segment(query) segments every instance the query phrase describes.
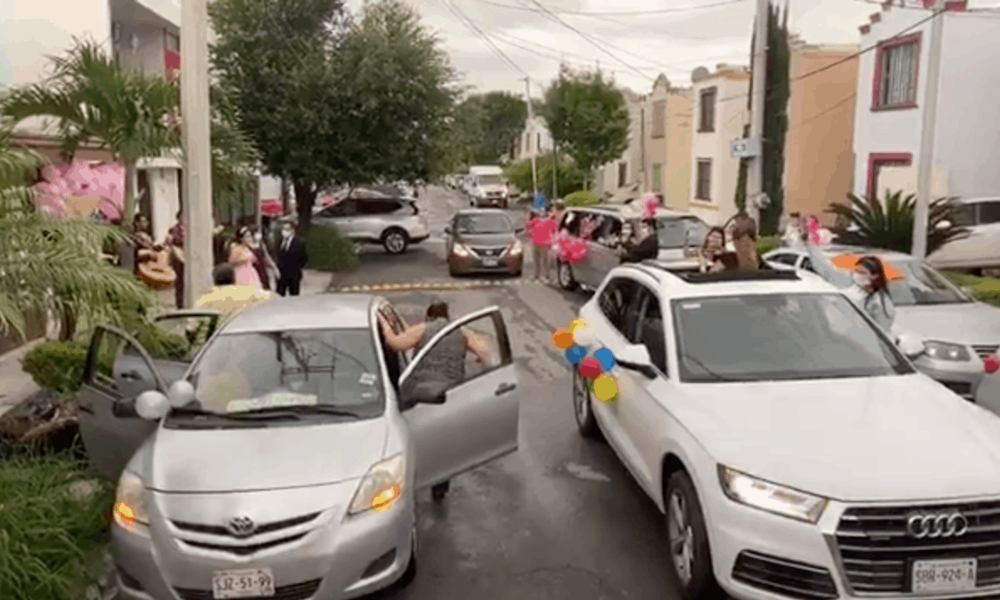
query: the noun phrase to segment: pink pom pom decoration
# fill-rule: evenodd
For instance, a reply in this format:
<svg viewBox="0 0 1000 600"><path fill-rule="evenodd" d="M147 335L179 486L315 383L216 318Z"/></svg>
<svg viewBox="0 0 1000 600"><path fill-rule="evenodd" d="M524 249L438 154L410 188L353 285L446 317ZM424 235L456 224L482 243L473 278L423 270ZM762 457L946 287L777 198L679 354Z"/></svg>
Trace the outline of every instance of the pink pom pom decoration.
<svg viewBox="0 0 1000 600"><path fill-rule="evenodd" d="M659 199L654 195L650 194L643 197L642 201L642 207L641 218L644 220L655 217L656 211L660 206Z"/></svg>

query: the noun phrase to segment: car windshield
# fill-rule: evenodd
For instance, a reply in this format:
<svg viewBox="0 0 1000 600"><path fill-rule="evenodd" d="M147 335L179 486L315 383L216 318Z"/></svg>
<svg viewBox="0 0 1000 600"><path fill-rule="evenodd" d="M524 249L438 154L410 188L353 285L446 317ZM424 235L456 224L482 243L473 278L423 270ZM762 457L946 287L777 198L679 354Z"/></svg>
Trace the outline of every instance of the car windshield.
<svg viewBox="0 0 1000 600"><path fill-rule="evenodd" d="M503 183L502 177L498 175L479 175L477 178L477 184L481 186L491 186L502 185Z"/></svg>
<svg viewBox="0 0 1000 600"><path fill-rule="evenodd" d="M893 303L897 306L930 305L965 303L972 302L971 298L948 280L941 274L928 265L914 260L908 261L893 261L886 266L896 272L889 275L899 275L889 280L888 287Z"/></svg>
<svg viewBox="0 0 1000 600"><path fill-rule="evenodd" d="M372 333L366 328L328 329L221 334L206 347L194 366L189 379L195 388L195 396L201 410L210 413L230 415L246 412L293 407L337 408L360 418L372 418L381 415L383 408L383 389Z"/></svg>
<svg viewBox="0 0 1000 600"><path fill-rule="evenodd" d="M774 294L695 298L674 300L672 305L681 381L696 383L719 382L738 382L884 376L913 372L910 366L894 347L868 323L854 305L841 293L824 294Z"/></svg>
<svg viewBox="0 0 1000 600"><path fill-rule="evenodd" d="M657 224L657 232L660 249L678 249L687 246L699 246L708 230L708 226L697 218L689 218L661 217L656 220Z"/></svg>
<svg viewBox="0 0 1000 600"><path fill-rule="evenodd" d="M456 218L456 232L460 234L490 234L509 233L513 231L513 227L511 222L507 216L502 214L478 214L474 215L461 215Z"/></svg>

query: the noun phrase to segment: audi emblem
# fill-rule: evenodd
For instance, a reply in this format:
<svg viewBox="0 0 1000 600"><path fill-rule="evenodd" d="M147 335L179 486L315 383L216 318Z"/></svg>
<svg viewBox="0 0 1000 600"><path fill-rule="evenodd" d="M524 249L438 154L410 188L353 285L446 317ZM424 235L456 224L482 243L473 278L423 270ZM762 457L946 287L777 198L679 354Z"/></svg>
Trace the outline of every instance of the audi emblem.
<svg viewBox="0 0 1000 600"><path fill-rule="evenodd" d="M229 533L238 538L243 538L251 536L256 530L256 525L250 517L246 516L239 516L232 519L227 526Z"/></svg>
<svg viewBox="0 0 1000 600"><path fill-rule="evenodd" d="M927 514L913 514L907 521L907 532L912 538L921 539L953 538L963 536L968 532L969 526L967 518L959 512Z"/></svg>

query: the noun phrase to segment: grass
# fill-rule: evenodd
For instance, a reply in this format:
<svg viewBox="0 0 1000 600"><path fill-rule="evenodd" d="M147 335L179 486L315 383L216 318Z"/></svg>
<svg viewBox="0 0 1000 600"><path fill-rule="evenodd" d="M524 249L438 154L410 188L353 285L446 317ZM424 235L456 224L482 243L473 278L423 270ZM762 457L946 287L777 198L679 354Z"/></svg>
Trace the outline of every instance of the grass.
<svg viewBox="0 0 1000 600"><path fill-rule="evenodd" d="M91 494L72 494L71 485L86 486L92 480L83 466L67 453L58 454L19 450L5 459L0 459L0 598L7 600L77 600L85 597L85 589L99 580L100 572L98 568L107 540L108 521L113 501L113 492L108 484L96 484Z"/></svg>
<svg viewBox="0 0 1000 600"><path fill-rule="evenodd" d="M988 276L979 276L953 271L941 271L957 285L965 289L974 298L979 301L1000 307L1000 279Z"/></svg>

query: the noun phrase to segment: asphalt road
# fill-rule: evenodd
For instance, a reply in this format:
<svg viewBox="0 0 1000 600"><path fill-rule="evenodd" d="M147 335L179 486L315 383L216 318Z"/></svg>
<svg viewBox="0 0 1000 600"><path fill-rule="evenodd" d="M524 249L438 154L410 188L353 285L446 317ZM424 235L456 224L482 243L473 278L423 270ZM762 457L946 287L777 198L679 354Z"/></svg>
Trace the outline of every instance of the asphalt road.
<svg viewBox="0 0 1000 600"><path fill-rule="evenodd" d="M676 594L666 572L669 558L663 517L641 491L605 443L587 441L578 436L572 414L569 366L550 341L552 331L569 323L586 297L563 293L536 282L509 280L485 289L381 291L408 321L418 319L432 297L449 301L453 317L490 305L501 306L513 344L522 388L518 452L454 479L449 497L440 505L431 502L428 492L420 492L418 577L406 590L377 594L377 600L434 600L463 597L481 600L601 600L670 598ZM429 240L402 256L390 256L376 248L362 253L362 268L349 276L335 277L332 286L448 281L443 244ZM439 237L450 214L465 203L455 193L433 187L420 199L434 234Z"/></svg>

